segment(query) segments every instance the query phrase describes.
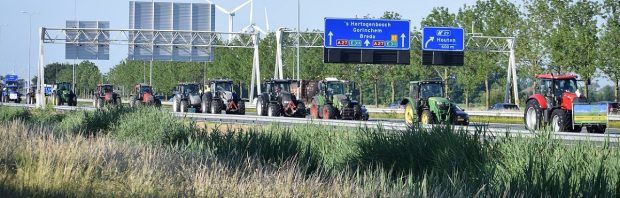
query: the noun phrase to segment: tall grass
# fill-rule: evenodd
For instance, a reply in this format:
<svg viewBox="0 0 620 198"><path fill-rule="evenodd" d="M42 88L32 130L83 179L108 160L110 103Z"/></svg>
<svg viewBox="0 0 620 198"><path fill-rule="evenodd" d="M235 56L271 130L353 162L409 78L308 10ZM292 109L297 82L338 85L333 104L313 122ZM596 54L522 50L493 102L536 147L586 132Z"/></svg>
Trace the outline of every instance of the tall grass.
<svg viewBox="0 0 620 198"><path fill-rule="evenodd" d="M6 115L29 115L27 119L13 119L17 116L0 121L0 179L0 196L55 196L100 197L153 196L176 197L180 196L273 197L392 197L415 196L432 197L497 196L540 197L620 197L620 149L606 146L600 147L588 142L571 145L552 139L550 133L534 138L502 137L495 141L485 141L483 128L472 134L447 127L428 129L411 126L407 131L399 132L363 128L355 129L311 125L267 127L222 131L217 128L207 131L156 109L136 109L114 110L88 113L73 112L53 118L61 120L52 125L33 124L29 121L34 113L16 113L7 111ZM93 129L101 133L90 137ZM62 129L73 133L61 133Z"/></svg>

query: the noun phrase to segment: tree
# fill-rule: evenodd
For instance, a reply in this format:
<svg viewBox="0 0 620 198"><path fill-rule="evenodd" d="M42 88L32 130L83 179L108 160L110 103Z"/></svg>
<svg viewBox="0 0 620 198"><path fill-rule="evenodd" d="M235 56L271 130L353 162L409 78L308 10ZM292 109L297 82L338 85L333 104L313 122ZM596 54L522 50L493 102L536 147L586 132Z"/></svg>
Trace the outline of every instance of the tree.
<svg viewBox="0 0 620 198"><path fill-rule="evenodd" d="M614 100L619 102L620 98L619 94L620 68L620 48L617 46L620 42L620 2L615 0L605 0L603 4L603 13L602 17L605 22L603 30L601 34L599 49L599 58L598 56L599 64L605 73L614 83Z"/></svg>
<svg viewBox="0 0 620 198"><path fill-rule="evenodd" d="M422 19L421 24L422 27L430 26L441 27L454 27L459 26L456 19L456 15L454 13L450 13L448 8L444 7L435 7L428 16ZM448 80L450 75L446 66L444 69L444 73L442 78L444 82L444 91L446 96L449 96L449 89ZM441 76L440 72L434 67L435 71Z"/></svg>

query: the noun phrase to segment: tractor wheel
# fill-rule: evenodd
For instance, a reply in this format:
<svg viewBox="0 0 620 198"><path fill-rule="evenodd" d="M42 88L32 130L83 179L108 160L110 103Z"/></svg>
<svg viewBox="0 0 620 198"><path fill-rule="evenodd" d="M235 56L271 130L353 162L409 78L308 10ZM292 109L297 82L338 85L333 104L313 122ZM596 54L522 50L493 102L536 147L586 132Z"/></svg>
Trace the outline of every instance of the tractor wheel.
<svg viewBox="0 0 620 198"><path fill-rule="evenodd" d="M275 117L280 116L280 105L276 104L269 104L267 110L268 108L268 114L267 112L268 117Z"/></svg>
<svg viewBox="0 0 620 198"><path fill-rule="evenodd" d="M593 133L604 134L606 129L606 126L588 126L587 129L588 133Z"/></svg>
<svg viewBox="0 0 620 198"><path fill-rule="evenodd" d="M257 115L260 116L266 116L268 114L267 109L268 106L266 101L265 100L264 102L262 97L259 97L257 101L256 106Z"/></svg>
<svg viewBox="0 0 620 198"><path fill-rule="evenodd" d="M330 119L334 119L334 110L332 106L328 104L326 106L325 104L323 108L322 115L323 119L327 120Z"/></svg>
<svg viewBox="0 0 620 198"><path fill-rule="evenodd" d="M524 115L524 120L526 129L531 130L538 130L541 126L542 122L541 121L542 115L542 111L540 107L540 106L536 100L531 100L527 102Z"/></svg>
<svg viewBox="0 0 620 198"><path fill-rule="evenodd" d="M201 112L204 113L209 113L210 111L210 101L209 101L205 98L203 98L201 102Z"/></svg>
<svg viewBox="0 0 620 198"><path fill-rule="evenodd" d="M245 107L245 102L243 101L239 101L238 103L238 107L237 114L241 115L245 115L246 108Z"/></svg>
<svg viewBox="0 0 620 198"><path fill-rule="evenodd" d="M312 119L319 119L319 109L317 104L313 102L311 105L310 114Z"/></svg>
<svg viewBox="0 0 620 198"><path fill-rule="evenodd" d="M557 109L553 111L551 115L551 123L550 123L552 131L555 132L563 132L567 130L570 126L567 125L567 119L565 118L565 114L564 110L558 109Z"/></svg>
<svg viewBox="0 0 620 198"><path fill-rule="evenodd" d="M129 102L130 109L131 108L137 107L136 106L136 99L133 97L132 96Z"/></svg>
<svg viewBox="0 0 620 198"><path fill-rule="evenodd" d="M361 107L361 105L357 104L355 105L353 105L354 119L355 120L362 120L363 115L361 114L363 113Z"/></svg>
<svg viewBox="0 0 620 198"><path fill-rule="evenodd" d="M424 110L422 113L421 118L421 123L424 124L435 124L435 122L433 114L428 110Z"/></svg>
<svg viewBox="0 0 620 198"><path fill-rule="evenodd" d="M56 105L59 106L63 104L62 99L60 96L56 95L55 97L54 95L54 100Z"/></svg>
<svg viewBox="0 0 620 198"><path fill-rule="evenodd" d="M159 109L160 109L162 105L161 100L157 99L154 99L154 106Z"/></svg>
<svg viewBox="0 0 620 198"><path fill-rule="evenodd" d="M31 99L28 95L26 101L27 99L26 103L28 104L31 104Z"/></svg>
<svg viewBox="0 0 620 198"><path fill-rule="evenodd" d="M296 117L305 118L307 113L306 110L305 104L304 103L300 101L301 102L298 102L297 106Z"/></svg>
<svg viewBox="0 0 620 198"><path fill-rule="evenodd" d="M117 97L114 102L116 106L117 107L121 107L122 105L122 101L121 97Z"/></svg>
<svg viewBox="0 0 620 198"><path fill-rule="evenodd" d="M413 107L411 103L409 103L406 105L405 112L405 123L408 124L413 124L415 120L414 117L414 111Z"/></svg>
<svg viewBox="0 0 620 198"><path fill-rule="evenodd" d="M213 100L211 103L211 113L216 114L221 114L222 108L221 110L221 105L219 100Z"/></svg>
<svg viewBox="0 0 620 198"><path fill-rule="evenodd" d="M97 105L96 108L98 109L103 107L104 106L103 103L104 103L102 99L101 98L97 98L96 101Z"/></svg>
<svg viewBox="0 0 620 198"><path fill-rule="evenodd" d="M187 112L187 105L188 107L187 101L184 100L180 102L180 112L185 113Z"/></svg>
<svg viewBox="0 0 620 198"><path fill-rule="evenodd" d="M180 110L180 103L177 97L174 97L172 106L172 112L179 112Z"/></svg>

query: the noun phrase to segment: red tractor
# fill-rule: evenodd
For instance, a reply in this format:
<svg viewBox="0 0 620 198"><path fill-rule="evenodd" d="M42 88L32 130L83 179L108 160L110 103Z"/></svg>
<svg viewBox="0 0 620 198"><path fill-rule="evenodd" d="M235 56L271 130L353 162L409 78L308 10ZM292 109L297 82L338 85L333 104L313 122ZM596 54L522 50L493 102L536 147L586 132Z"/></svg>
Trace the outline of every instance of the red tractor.
<svg viewBox="0 0 620 198"><path fill-rule="evenodd" d="M550 125L551 129L556 132L580 132L585 125L589 133L604 133L607 126L607 104L603 103L588 103L587 98L579 93L577 82L577 76L572 74L566 75L540 74L536 76L540 81L537 93L530 96L527 100L524 115L524 119L525 125L528 130L537 130Z"/></svg>
<svg viewBox="0 0 620 198"><path fill-rule="evenodd" d="M130 101L129 103L130 107L144 106L146 105L150 106L161 107L161 101L159 97L155 96L154 92L151 86L147 84L138 84L136 85L135 85L131 93L130 97Z"/></svg>
<svg viewBox="0 0 620 198"><path fill-rule="evenodd" d="M98 84L94 93L93 94L93 106L96 108L101 108L105 106L112 105L121 105L121 99L120 95L114 92L114 88L113 85L109 84Z"/></svg>

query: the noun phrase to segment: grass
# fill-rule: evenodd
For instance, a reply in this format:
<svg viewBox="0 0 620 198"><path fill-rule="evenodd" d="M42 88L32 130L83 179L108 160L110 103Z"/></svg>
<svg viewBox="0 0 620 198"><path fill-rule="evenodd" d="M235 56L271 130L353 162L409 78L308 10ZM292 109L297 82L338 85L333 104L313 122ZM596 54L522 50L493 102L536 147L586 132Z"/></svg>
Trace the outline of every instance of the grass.
<svg viewBox="0 0 620 198"><path fill-rule="evenodd" d="M552 134L544 133L534 138L502 137L486 141L484 129L480 128L474 134L456 130L448 126L425 129L412 126L404 132L362 128L336 128L317 125L244 127L199 127L196 123L172 117L153 109L110 109L92 113L72 112L65 115L55 114L55 119L39 119L37 113L0 107L0 116L11 118L0 121L0 179L0 197L215 197L467 197L471 196L496 197L620 197L620 149L584 142L568 145L551 138ZM50 120L41 125L29 120Z"/></svg>

